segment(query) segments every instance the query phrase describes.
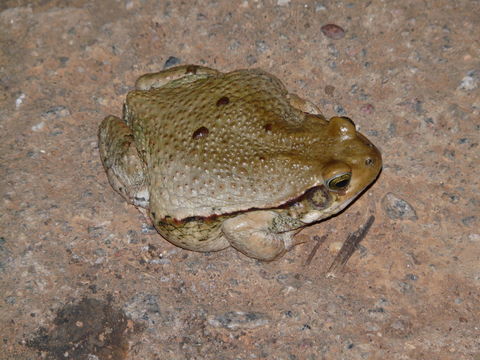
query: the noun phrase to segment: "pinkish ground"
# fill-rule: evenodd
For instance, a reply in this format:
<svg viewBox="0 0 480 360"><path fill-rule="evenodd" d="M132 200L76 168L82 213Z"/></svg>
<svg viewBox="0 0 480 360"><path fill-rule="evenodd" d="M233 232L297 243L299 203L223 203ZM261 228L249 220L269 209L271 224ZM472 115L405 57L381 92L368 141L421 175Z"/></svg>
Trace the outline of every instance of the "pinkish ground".
<svg viewBox="0 0 480 360"><path fill-rule="evenodd" d="M37 1L3 0L0 4L0 192L2 204L0 214L0 359L284 359L480 359L480 226L479 167L480 111L480 2L471 0L379 1L178 1L104 0ZM204 255L175 248L148 229L139 213L111 190L99 159L96 135L99 123L106 114L121 114L122 101L138 75L162 69L171 56L183 64L203 64L223 71L257 67L277 75L292 91L321 105L326 116L348 115L382 151L385 166L379 180L363 196L339 216L304 230L298 236L308 240L326 233L328 237L308 266L304 265L316 242L307 242L273 263L259 263L231 250ZM367 220L368 214L375 214L375 224L337 278L324 277L340 243ZM344 38L329 39L320 27L335 23L345 30Z"/></svg>

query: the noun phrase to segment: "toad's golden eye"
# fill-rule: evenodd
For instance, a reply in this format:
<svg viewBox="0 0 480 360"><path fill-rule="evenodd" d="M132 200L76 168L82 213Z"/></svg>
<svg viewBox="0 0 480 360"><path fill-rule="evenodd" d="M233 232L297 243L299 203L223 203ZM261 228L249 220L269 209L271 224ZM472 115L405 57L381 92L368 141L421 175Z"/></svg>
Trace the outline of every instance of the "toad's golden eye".
<svg viewBox="0 0 480 360"><path fill-rule="evenodd" d="M326 182L328 188L333 191L338 191L346 189L349 186L351 178L351 173L343 173L337 175L330 179Z"/></svg>

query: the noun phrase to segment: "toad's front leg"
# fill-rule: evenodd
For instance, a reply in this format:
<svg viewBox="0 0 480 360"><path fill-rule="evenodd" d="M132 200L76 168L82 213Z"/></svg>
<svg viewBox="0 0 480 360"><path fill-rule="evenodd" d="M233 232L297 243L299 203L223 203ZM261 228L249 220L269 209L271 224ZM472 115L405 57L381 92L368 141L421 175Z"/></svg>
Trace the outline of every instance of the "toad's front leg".
<svg viewBox="0 0 480 360"><path fill-rule="evenodd" d="M249 257L265 261L271 261L281 256L296 244L293 237L304 224L297 220L273 211L265 210L263 211L254 211L245 213L224 221L222 228L223 233L233 247Z"/></svg>

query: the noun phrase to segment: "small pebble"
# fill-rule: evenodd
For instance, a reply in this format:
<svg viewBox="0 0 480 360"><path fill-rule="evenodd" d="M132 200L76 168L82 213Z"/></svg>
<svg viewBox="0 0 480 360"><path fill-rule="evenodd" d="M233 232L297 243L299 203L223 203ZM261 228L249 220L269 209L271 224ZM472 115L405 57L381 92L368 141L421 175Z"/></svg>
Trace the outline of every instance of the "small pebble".
<svg viewBox="0 0 480 360"><path fill-rule="evenodd" d="M170 56L166 61L164 64L163 69L167 69L167 68L175 66L181 63L181 59L178 58L173 56Z"/></svg>
<svg viewBox="0 0 480 360"><path fill-rule="evenodd" d="M102 257L106 255L106 253L105 249L101 248L97 248L94 252L96 256Z"/></svg>
<svg viewBox="0 0 480 360"><path fill-rule="evenodd" d="M382 203L384 210L389 218L396 220L400 219L403 220L407 219L410 220L417 220L418 218L415 210L409 203L393 194L394 193L387 193L382 200Z"/></svg>
<svg viewBox="0 0 480 360"><path fill-rule="evenodd" d="M257 312L232 311L219 315L213 316L209 316L207 320L208 324L214 327L223 327L230 330L251 329L266 325L270 322L269 317L265 314Z"/></svg>
<svg viewBox="0 0 480 360"><path fill-rule="evenodd" d="M346 114L346 112L344 108L342 107L344 106L339 105L335 105L334 108L335 112L339 115L341 116L345 116Z"/></svg>
<svg viewBox="0 0 480 360"><path fill-rule="evenodd" d="M253 55L248 55L246 59L247 60L247 64L251 66L252 65L256 63L257 63L257 58Z"/></svg>
<svg viewBox="0 0 480 360"><path fill-rule="evenodd" d="M468 216L461 219L461 220L464 225L469 227L474 225L477 219L477 217L473 215L472 216Z"/></svg>
<svg viewBox="0 0 480 360"><path fill-rule="evenodd" d="M475 75L475 71L470 71L462 80L459 86L458 85L458 89L468 91L476 89L478 86L478 80L476 76Z"/></svg>
<svg viewBox="0 0 480 360"><path fill-rule="evenodd" d="M42 121L33 126L31 128L32 131L37 132L41 131L45 126L45 121Z"/></svg>
<svg viewBox="0 0 480 360"><path fill-rule="evenodd" d="M395 320L391 325L392 328L396 330L405 330L405 325L404 321L400 320Z"/></svg>
<svg viewBox="0 0 480 360"><path fill-rule="evenodd" d="M141 226L141 233L144 234L155 234L157 233L155 229L152 225L145 223L144 222Z"/></svg>
<svg viewBox="0 0 480 360"><path fill-rule="evenodd" d="M228 46L230 50L237 50L241 45L240 41L237 40L233 40L229 45L230 46Z"/></svg>
<svg viewBox="0 0 480 360"><path fill-rule="evenodd" d="M21 94L19 95L21 96L18 96L15 102L15 104L16 108L20 107L20 106L23 102L26 97L27 96L23 93Z"/></svg>
<svg viewBox="0 0 480 360"><path fill-rule="evenodd" d="M65 117L70 116L70 112L68 108L62 105L57 105L59 106L54 106L48 109L48 110L41 114L42 118L49 120L51 120Z"/></svg>
<svg viewBox="0 0 480 360"><path fill-rule="evenodd" d="M69 58L67 57L61 56L63 57L59 57L58 59L62 66L64 66L69 60Z"/></svg>
<svg viewBox="0 0 480 360"><path fill-rule="evenodd" d="M345 35L345 33L344 29L337 25L333 24L328 24L321 27L321 29L322 33L327 37L331 39L336 40L342 39Z"/></svg>
<svg viewBox="0 0 480 360"><path fill-rule="evenodd" d="M374 112L375 109L373 105L371 104L365 104L361 106L360 110L364 113L370 115Z"/></svg>
<svg viewBox="0 0 480 360"><path fill-rule="evenodd" d="M257 52L259 53L263 53L267 51L268 50L268 46L265 41L261 40L255 42Z"/></svg>
<svg viewBox="0 0 480 360"><path fill-rule="evenodd" d="M441 197L442 197L442 199L449 201L452 203L459 203L457 202L461 199L460 198L457 194L453 193L444 192Z"/></svg>
<svg viewBox="0 0 480 360"><path fill-rule="evenodd" d="M329 95L327 96L332 96L334 95L335 87L331 85L326 85L324 91L325 91L325 94Z"/></svg>
<svg viewBox="0 0 480 360"><path fill-rule="evenodd" d="M469 240L473 242L480 242L480 234L473 233L468 236Z"/></svg>
<svg viewBox="0 0 480 360"><path fill-rule="evenodd" d="M134 5L134 2L132 1L127 1L125 4L125 8L127 11L133 9Z"/></svg>
<svg viewBox="0 0 480 360"><path fill-rule="evenodd" d="M339 51L334 44L329 44L327 47L328 54L332 56L333 57L338 57L340 53Z"/></svg>

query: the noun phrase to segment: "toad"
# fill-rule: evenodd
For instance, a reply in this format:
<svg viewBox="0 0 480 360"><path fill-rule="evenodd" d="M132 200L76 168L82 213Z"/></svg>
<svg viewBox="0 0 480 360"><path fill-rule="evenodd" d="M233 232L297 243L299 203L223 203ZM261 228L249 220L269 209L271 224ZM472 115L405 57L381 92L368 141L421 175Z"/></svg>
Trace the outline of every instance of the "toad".
<svg viewBox="0 0 480 360"><path fill-rule="evenodd" d="M136 82L136 88L127 95L122 119L111 115L105 118L99 128L99 152L110 183L116 191L145 214L164 238L182 248L195 251L218 251L231 246L249 257L266 261L278 258L298 243L293 236L304 227L340 212L377 178L382 166L381 153L367 138L357 131L354 122L346 117L325 118L314 104L288 92L279 79L259 69L241 70L224 73L206 67L187 65L141 76Z"/></svg>

